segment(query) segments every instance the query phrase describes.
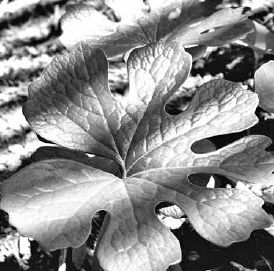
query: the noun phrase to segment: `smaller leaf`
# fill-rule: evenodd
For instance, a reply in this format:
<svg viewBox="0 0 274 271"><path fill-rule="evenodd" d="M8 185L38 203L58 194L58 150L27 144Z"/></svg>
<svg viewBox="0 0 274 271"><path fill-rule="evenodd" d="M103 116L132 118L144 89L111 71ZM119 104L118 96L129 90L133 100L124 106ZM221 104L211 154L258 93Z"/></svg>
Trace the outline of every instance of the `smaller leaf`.
<svg viewBox="0 0 274 271"><path fill-rule="evenodd" d="M264 109L272 113L274 112L274 65L274 61L269 61L261 66L255 73L255 90L259 97L260 102L260 106Z"/></svg>
<svg viewBox="0 0 274 271"><path fill-rule="evenodd" d="M167 41L181 41L185 45L196 45L219 46L225 44L244 37L248 33L254 31L252 23L250 20L247 20L249 13L245 8L240 7L236 9L222 9L214 13L210 16L201 20L195 21L191 21L187 24L182 27L177 27L173 33L168 37Z"/></svg>
<svg viewBox="0 0 274 271"><path fill-rule="evenodd" d="M247 44L247 45L260 52L274 54L274 33L270 31L267 27L254 21L252 22L254 30L254 31L248 34L242 41Z"/></svg>
<svg viewBox="0 0 274 271"><path fill-rule="evenodd" d="M119 166L115 161L103 157L95 156L90 157L83 152L71 150L70 149L54 146L44 146L46 147L41 147L37 149L35 153L31 156L32 161L37 162L44 160L51 159L57 159L55 158L63 159L67 159L79 162L107 172L113 174L120 177L121 173L119 167Z"/></svg>
<svg viewBox="0 0 274 271"><path fill-rule="evenodd" d="M118 23L111 21L88 5L76 5L70 8L62 18L61 23L63 33L59 40L67 47L71 47L81 41L87 41L92 47L102 49L108 57L124 53L134 48L144 46L152 42L168 39L168 41L179 41L183 45L208 45L212 46L221 45L243 37L248 33L254 30L251 21L247 20L248 14L246 8L230 9L225 9L215 12L220 0L207 0L203 1L193 0L178 0L160 1L150 0L146 6L143 1L135 0L130 3L125 0L108 0L107 4L112 7L121 19Z"/></svg>
<svg viewBox="0 0 274 271"><path fill-rule="evenodd" d="M84 152L76 151L60 147L54 146L42 146L44 147L40 147L32 154L31 159L34 162L38 162L44 160L58 158L68 159L80 162L86 164L88 164L88 158L89 158Z"/></svg>

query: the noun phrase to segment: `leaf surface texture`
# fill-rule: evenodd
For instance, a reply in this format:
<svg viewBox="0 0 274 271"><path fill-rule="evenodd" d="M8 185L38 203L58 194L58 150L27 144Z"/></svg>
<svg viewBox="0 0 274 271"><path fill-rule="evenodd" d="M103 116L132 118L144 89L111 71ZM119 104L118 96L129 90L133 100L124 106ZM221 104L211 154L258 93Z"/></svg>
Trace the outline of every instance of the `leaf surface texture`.
<svg viewBox="0 0 274 271"><path fill-rule="evenodd" d="M32 84L29 89L30 99L24 107L24 113L33 130L46 139L76 151L82 151L115 161L121 169L121 177L111 170L107 172L96 168L99 159L90 164L80 155L75 156L62 152L59 159L42 160L43 152L37 162L24 169L3 183L1 187L2 195L1 208L9 213L10 221L22 234L33 237L47 250L71 246L76 247L83 245L89 235L92 216L99 210L106 210L108 214L101 232L96 251L101 267L106 270L166 270L168 266L179 262L181 258L179 242L159 220L154 212L155 206L161 202L171 202L181 208L199 234L217 245L224 246L247 239L251 231L266 227L270 220L261 207L264 201L250 192L236 189L199 187L189 182L188 175L198 173L221 174L236 182L272 182L273 156L263 150L271 143L265 136L248 136L218 150L211 147L197 154L191 147L196 142L215 135L243 131L258 122L254 112L258 103L257 95L243 88L238 84L223 80L215 80L202 85L185 111L177 115L169 115L165 110L166 103L187 78L191 65L191 57L179 43L167 43L159 41L134 50L130 55L128 62L130 87L126 95L115 97L109 92L107 76L108 68L106 57L102 51L82 42L68 53L56 58L43 73L40 79Z"/></svg>

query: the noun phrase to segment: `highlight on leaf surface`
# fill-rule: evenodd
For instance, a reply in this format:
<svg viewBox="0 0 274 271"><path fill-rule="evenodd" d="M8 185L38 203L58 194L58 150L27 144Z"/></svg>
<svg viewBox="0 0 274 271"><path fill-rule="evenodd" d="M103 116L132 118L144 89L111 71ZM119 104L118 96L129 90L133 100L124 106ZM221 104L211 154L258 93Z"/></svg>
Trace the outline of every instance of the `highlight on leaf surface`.
<svg viewBox="0 0 274 271"><path fill-rule="evenodd" d="M165 110L166 103L187 78L191 67L191 57L179 43L166 43L161 41L133 50L128 58L129 90L125 95L113 96L109 90L107 77L108 69L106 57L100 49L95 49L88 43L80 43L70 51L55 58L39 79L30 86L30 98L24 107L24 113L33 130L44 138L73 151L82 151L95 155L92 165L83 156L61 152L60 158L38 161L20 171L1 185L2 198L0 207L9 213L10 223L16 227L21 234L33 237L47 250L82 246L90 233L92 216L101 209L108 213L101 231L96 250L99 263L104 270L164 270L180 261L181 251L178 239L156 218L155 207L162 202L169 202L181 208L199 234L217 245L224 246L247 239L253 230L268 227L269 217L262 208L263 200L248 191L230 188L204 188L190 183L187 176L199 173L220 174L236 182L273 182L274 161L272 154L264 151L271 141L263 136L248 136L217 150L210 148L206 151L197 151L191 146L196 142L217 135L242 131L258 122L254 112L258 104L257 95L235 83L219 79L206 83L199 88L187 109L178 115L169 115ZM120 168L120 174L97 169L97 158L114 160Z"/></svg>
<svg viewBox="0 0 274 271"><path fill-rule="evenodd" d="M259 97L260 102L260 106L267 111L273 113L274 111L274 61L269 61L261 66L255 73L254 77L255 83L255 90Z"/></svg>
<svg viewBox="0 0 274 271"><path fill-rule="evenodd" d="M250 20L248 20L248 13L246 8L241 8L233 9L229 8L217 11L217 6L223 1L217 0L208 0L204 1L194 0L174 0L164 1L148 0L146 6L142 0L126 1L128 0L114 0L105 2L114 9L120 18L120 22L114 22L109 20L103 15L87 5L76 5L70 8L63 17L61 22L63 33L59 40L67 47L71 47L82 41L88 41L91 46L100 48L105 52L108 57L123 53L133 48L145 46L146 44L164 39L180 41L184 45L206 45L213 46L225 44L244 37L248 33L254 30Z"/></svg>

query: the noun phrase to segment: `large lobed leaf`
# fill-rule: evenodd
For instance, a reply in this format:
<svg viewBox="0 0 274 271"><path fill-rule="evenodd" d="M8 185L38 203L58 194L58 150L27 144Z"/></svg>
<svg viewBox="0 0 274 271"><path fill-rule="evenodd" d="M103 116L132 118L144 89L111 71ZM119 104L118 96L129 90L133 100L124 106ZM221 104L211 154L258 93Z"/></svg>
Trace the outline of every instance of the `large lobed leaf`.
<svg viewBox="0 0 274 271"><path fill-rule="evenodd" d="M215 80L201 86L186 110L178 115L166 114L165 106L170 97L187 78L191 65L191 58L179 43L156 42L132 52L128 60L129 90L124 96L113 97L108 88L107 74L108 70L106 57L102 51L83 43L61 56L57 57L43 73L40 79L30 86L30 99L24 107L24 113L34 131L46 139L68 148L83 151L116 161L120 166L122 178L95 168L98 164L95 157L91 163L81 156L75 155L75 160L65 153L59 156L70 159L42 160L24 169L3 183L1 187L2 194L1 207L9 213L10 221L21 233L35 238L47 251L69 246L80 247L88 237L92 217L98 210L106 210L109 214L103 225L96 251L100 264L104 270L166 270L168 266L179 262L181 257L179 242L157 218L154 211L156 205L161 202L170 202L179 206L188 217L193 226L203 237L220 246L227 246L234 242L247 239L251 231L266 227L270 220L261 207L263 201L250 192L236 189L216 189L199 187L188 182L188 175L198 173L211 173L224 175L234 181L271 183L273 179L274 162L272 155L263 150L270 144L268 137L260 136L248 136L220 149L196 154L192 149L193 143L208 137L247 129L257 122L254 112L258 102L257 95L244 89L238 84L223 80Z"/></svg>
<svg viewBox="0 0 274 271"><path fill-rule="evenodd" d="M63 33L59 40L67 47L71 47L80 41L88 41L91 46L101 48L109 56L123 53L135 47L143 46L151 42L158 41L163 38L179 41L185 45L208 45L212 46L221 45L243 37L248 33L254 30L251 21L247 19L249 14L245 8L215 10L222 0L208 0L204 1L194 0L149 0L147 5L144 5L144 1L140 0L129 1L125 0L110 0L106 3L113 8L120 17L120 22L115 22L111 21L88 5L77 5L70 7L62 19L62 27Z"/></svg>

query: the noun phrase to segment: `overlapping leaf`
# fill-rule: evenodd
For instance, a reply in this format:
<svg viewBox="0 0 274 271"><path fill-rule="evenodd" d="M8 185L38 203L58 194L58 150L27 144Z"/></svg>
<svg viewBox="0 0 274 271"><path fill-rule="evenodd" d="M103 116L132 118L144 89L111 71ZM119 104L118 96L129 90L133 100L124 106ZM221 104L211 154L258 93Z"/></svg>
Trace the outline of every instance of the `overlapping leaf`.
<svg viewBox="0 0 274 271"><path fill-rule="evenodd" d="M67 159L79 162L113 174L120 177L121 175L121 171L118 164L114 161L103 157L96 156L90 157L86 154L82 152L74 151L69 149L57 147L58 146L45 146L37 149L35 153L31 156L31 160L32 162L36 162L44 160L57 158L62 159Z"/></svg>
<svg viewBox="0 0 274 271"><path fill-rule="evenodd" d="M262 65L255 73L254 80L255 78L255 87L256 93L258 93L259 98L261 107L269 112L273 113L274 111L274 75L273 77L274 71L274 61L269 61L269 62Z"/></svg>
<svg viewBox="0 0 274 271"><path fill-rule="evenodd" d="M39 80L30 86L30 101L24 106L24 112L33 130L45 138L62 146L98 155L116 161L122 170L122 178L95 168L89 165L66 159L44 160L29 166L3 183L1 207L9 213L11 223L17 227L21 233L33 237L49 250L69 246L78 247L84 243L90 231L90 224L93 214L99 210L106 210L109 214L104 223L96 251L101 267L106 270L166 270L169 265L179 262L181 255L179 242L157 219L153 209L160 202L170 202L179 206L188 217L194 227L202 236L219 245L226 246L233 242L246 239L252 230L266 227L270 220L261 207L263 201L250 192L236 189L212 189L195 186L188 181L188 175L194 173L215 173L224 175L235 181L257 182L271 182L273 178L272 172L274 168L273 157L263 150L270 142L264 136L249 136L219 150L204 153L195 153L192 149L192 143L216 135L244 130L256 123L255 110L258 103L257 95L241 88L239 84L223 80L214 80L200 87L188 108L179 115L168 115L165 110L165 104L187 77L191 64L191 57L180 44L159 42L133 51L128 59L128 67L130 86L125 96L113 97L108 88L106 58L101 50L95 49L84 43L80 44L68 53L56 58L44 72Z"/></svg>
<svg viewBox="0 0 274 271"><path fill-rule="evenodd" d="M274 34L266 27L265 26L254 21L255 22L252 22L254 30L253 32L248 34L243 40L243 42L247 43L247 45L262 53L267 53L274 54Z"/></svg>
<svg viewBox="0 0 274 271"><path fill-rule="evenodd" d="M216 11L217 5L223 1L217 0L208 0L204 1L194 0L176 0L162 1L150 0L146 6L143 1L139 0L132 1L120 0L106 1L120 16L121 22L112 22L88 5L77 5L70 8L62 19L62 25L63 33L60 39L65 46L70 47L81 41L89 41L90 45L103 49L107 56L111 56L125 52L135 47L143 46L151 42L158 41L162 38L167 38L178 41L185 45L221 45L243 37L245 35L254 30L251 22L247 20L248 16L247 10L243 8L233 9L227 9Z"/></svg>

